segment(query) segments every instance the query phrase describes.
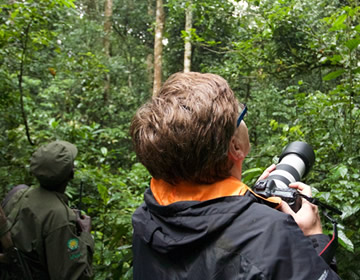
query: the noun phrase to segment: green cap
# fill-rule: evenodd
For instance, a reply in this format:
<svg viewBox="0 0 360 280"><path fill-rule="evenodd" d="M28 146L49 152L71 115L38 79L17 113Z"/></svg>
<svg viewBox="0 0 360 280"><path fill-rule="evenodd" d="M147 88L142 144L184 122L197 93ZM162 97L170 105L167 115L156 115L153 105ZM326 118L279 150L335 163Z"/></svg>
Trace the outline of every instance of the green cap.
<svg viewBox="0 0 360 280"><path fill-rule="evenodd" d="M42 186L57 186L63 182L68 179L73 169L73 163L78 151L76 146L66 141L55 141L45 145L41 146L32 156L30 166L30 170L32 174L36 177Z"/></svg>

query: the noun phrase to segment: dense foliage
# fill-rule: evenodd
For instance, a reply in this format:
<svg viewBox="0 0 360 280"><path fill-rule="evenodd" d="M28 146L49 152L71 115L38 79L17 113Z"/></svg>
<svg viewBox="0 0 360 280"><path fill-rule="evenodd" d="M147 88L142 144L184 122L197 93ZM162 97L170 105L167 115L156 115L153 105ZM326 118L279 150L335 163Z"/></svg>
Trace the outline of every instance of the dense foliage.
<svg viewBox="0 0 360 280"><path fill-rule="evenodd" d="M96 244L94 263L97 279L131 279L131 214L142 201L142 194L150 179L148 173L136 160L128 133L129 124L136 109L151 96L152 78L150 59L153 51L155 1L113 0L113 9L110 58L105 54L103 48L104 1L83 0L3 1L0 7L0 170L1 198L13 186L21 183L36 184L28 169L30 156L39 145L57 139L67 140L76 144L80 152L76 162L76 175L67 191L74 206L78 205L80 184L84 187L83 207L93 218L93 233ZM344 215L338 216L341 247L337 256L339 272L343 279L360 279L360 270L357 264L360 260L360 174L360 120L359 7L354 0L250 0L246 1L192 0L193 28L190 33L192 45L192 71L217 73L227 79L241 102L246 102L250 110L246 119L250 133L252 150L245 163L243 178L248 185L252 185L263 169L272 163L285 145L294 140L302 140L311 144L315 151L317 161L305 181L312 186L317 197L342 210ZM182 70L184 46L184 16L188 1L164 1L166 17L163 62L164 77ZM110 91L105 90L105 75L110 77ZM324 220L324 230L331 234L331 225Z"/></svg>

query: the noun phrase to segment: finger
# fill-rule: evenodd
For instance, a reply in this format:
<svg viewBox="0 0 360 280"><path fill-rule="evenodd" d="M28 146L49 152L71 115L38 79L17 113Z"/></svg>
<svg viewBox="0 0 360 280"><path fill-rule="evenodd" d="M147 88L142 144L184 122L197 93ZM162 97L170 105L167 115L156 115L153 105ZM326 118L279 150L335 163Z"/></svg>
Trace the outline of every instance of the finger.
<svg viewBox="0 0 360 280"><path fill-rule="evenodd" d="M276 165L274 164L270 165L265 171L267 171L269 173L276 169Z"/></svg>
<svg viewBox="0 0 360 280"><path fill-rule="evenodd" d="M289 187L299 189L297 190L301 191L303 190L305 186L303 185L306 185L301 182L292 182L294 183L290 183L289 186Z"/></svg>
<svg viewBox="0 0 360 280"><path fill-rule="evenodd" d="M299 190L299 192L305 195L310 196L312 195L311 187L310 186L305 184L301 182L297 182L289 184L289 187L294 188L298 190Z"/></svg>
<svg viewBox="0 0 360 280"><path fill-rule="evenodd" d="M276 166L277 165L273 164L267 168L262 174L259 178L258 180L261 180L267 178L272 171L276 169Z"/></svg>
<svg viewBox="0 0 360 280"><path fill-rule="evenodd" d="M313 208L314 210L314 205L307 201L306 199L302 198L302 202L301 207L298 212L299 214L301 213L305 213L309 211L314 211Z"/></svg>
<svg viewBox="0 0 360 280"><path fill-rule="evenodd" d="M282 201L280 205L279 210L287 214L289 214L294 217L295 215L295 213L286 202Z"/></svg>

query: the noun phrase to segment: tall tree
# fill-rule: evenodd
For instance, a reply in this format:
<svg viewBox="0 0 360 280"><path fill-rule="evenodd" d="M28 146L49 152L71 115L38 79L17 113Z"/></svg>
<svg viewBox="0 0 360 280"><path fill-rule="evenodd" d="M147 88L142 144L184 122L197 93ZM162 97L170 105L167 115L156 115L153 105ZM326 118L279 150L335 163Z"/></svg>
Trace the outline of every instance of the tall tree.
<svg viewBox="0 0 360 280"><path fill-rule="evenodd" d="M84 5L86 14L92 19L96 19L97 16L99 12L99 5L98 1L94 0L85 0L83 4Z"/></svg>
<svg viewBox="0 0 360 280"><path fill-rule="evenodd" d="M153 92L153 96L156 96L161 86L162 82L162 59L163 43L162 45L164 27L165 19L164 9L163 4L163 0L157 0L156 5L156 23L155 34L154 57L154 77Z"/></svg>
<svg viewBox="0 0 360 280"><path fill-rule="evenodd" d="M190 72L191 70L191 56L192 52L191 47L192 49L191 40L192 18L192 0L190 0L186 2L187 6L185 10L185 32L186 34L184 39L185 43L184 52L184 72Z"/></svg>
<svg viewBox="0 0 360 280"><path fill-rule="evenodd" d="M153 83L154 75L153 77L154 60L154 56L152 52L149 52L146 59L147 73L148 81L150 85ZM154 9L153 2L152 0L148 0L147 9L148 16L151 18L153 18L155 13ZM150 94L152 94L152 89L150 86ZM153 46L151 46L151 49L153 49Z"/></svg>
<svg viewBox="0 0 360 280"><path fill-rule="evenodd" d="M112 9L113 1L111 0L106 0L105 3L105 13L104 32L105 36L104 37L104 46L105 56L109 59L111 55L110 53L111 43L110 38L111 40L112 20ZM106 102L108 98L110 89L110 74L106 72L105 78L104 97L104 101Z"/></svg>

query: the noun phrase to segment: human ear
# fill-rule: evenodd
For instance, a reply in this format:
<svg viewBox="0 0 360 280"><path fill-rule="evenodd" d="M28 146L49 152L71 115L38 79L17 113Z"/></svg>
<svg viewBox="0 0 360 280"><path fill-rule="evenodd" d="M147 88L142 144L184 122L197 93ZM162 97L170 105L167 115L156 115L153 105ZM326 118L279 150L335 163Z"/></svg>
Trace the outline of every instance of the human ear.
<svg viewBox="0 0 360 280"><path fill-rule="evenodd" d="M246 155L240 142L236 137L232 137L229 147L229 156L233 161L237 161L242 160L244 159Z"/></svg>

